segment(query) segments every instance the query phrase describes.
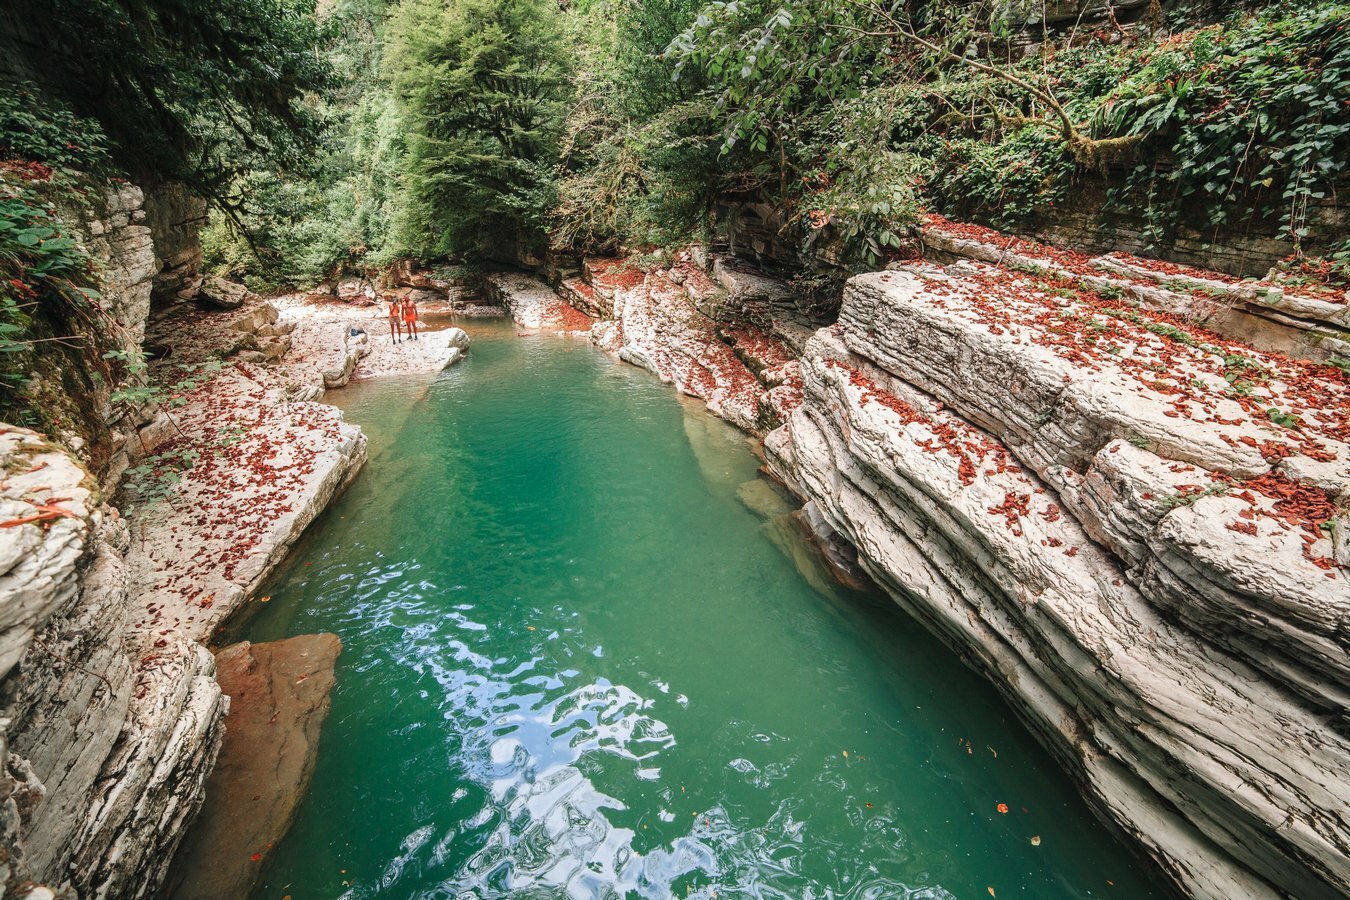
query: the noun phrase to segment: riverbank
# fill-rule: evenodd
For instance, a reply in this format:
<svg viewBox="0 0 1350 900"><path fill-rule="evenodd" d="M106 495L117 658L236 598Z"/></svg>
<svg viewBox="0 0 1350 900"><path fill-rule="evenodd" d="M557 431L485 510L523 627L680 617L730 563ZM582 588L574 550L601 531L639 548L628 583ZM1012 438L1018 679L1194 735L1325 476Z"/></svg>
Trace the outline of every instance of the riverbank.
<svg viewBox="0 0 1350 900"><path fill-rule="evenodd" d="M869 576L994 683L1079 785L1100 816L1145 851L1175 886L1195 897L1334 896L1345 889L1350 750L1335 724L1346 708L1347 442L1345 373L1318 360L1337 351L1344 314L1334 297L1283 293L1257 309L1279 286L1236 284L1188 270L1162 282L1131 257L1091 259L936 221L924 237L938 255L852 280L837 321L825 322L787 286L736 261L690 249L655 269L624 260L589 259L557 289L524 275L488 276L522 333L576 333L704 403L708 411L764 440L769 470L805 504L800 517L841 571ZM5 571L7 665L15 666L8 762L23 871L62 889L137 895L156 884L201 801L227 709L206 644L276 568L300 534L348 485L366 458L366 438L321 398L326 390L379 375L433 373L460 356L466 339L449 328L396 344L377 308L291 296L216 313L181 305L149 324L160 412L129 439L113 504L67 454L20 428L4 432L13 565ZM251 878L266 859L269 840L250 852Z"/></svg>
<svg viewBox="0 0 1350 900"><path fill-rule="evenodd" d="M765 440L770 470L806 504L803 519L845 565L854 562L989 678L1078 781L1100 815L1145 852L1176 887L1193 897L1337 896L1350 887L1350 746L1333 724L1347 709L1346 638L1350 461L1345 415L1350 399L1345 371L1321 362L1343 344L1345 300L1194 271L1158 274L1121 253L1099 259L935 220L924 236L941 265L921 260L851 281L838 322L815 331L805 327L789 287L720 259L644 270L624 260L590 260L559 292L595 317L594 342L705 402L710 412ZM1257 292L1276 298L1257 309Z"/></svg>
<svg viewBox="0 0 1350 900"><path fill-rule="evenodd" d="M337 686L312 786L292 830L264 871L255 897L363 895L725 897L747 892L789 897L858 894L891 897L1033 896L1047 900L1117 895L1137 900L1161 895L1137 862L1094 820L1055 760L1039 748L994 691L884 596L835 585L791 516L796 505L763 476L752 441L648 375L573 337L529 333L503 322L474 324L471 358L432 381L389 379L356 383L338 396L345 415L369 434L370 463L267 584L271 599L228 630L228 639L267 642L297 634L330 631L343 640Z"/></svg>
<svg viewBox="0 0 1350 900"><path fill-rule="evenodd" d="M6 427L4 434L6 525L0 597L7 612L5 671L10 671L6 752L7 769L22 777L9 791L13 812L5 827L10 864L6 878L86 896L144 896L158 889L179 842L196 815L221 742L229 700L216 681L216 664L208 648L218 626L248 602L302 532L353 479L366 459L366 437L321 397L354 377L435 372L463 356L468 340L462 331L446 326L394 347L365 331L370 313L287 298L275 303L251 297L235 310L212 311L181 302L141 326L159 358L151 365L155 390L132 386L126 396L141 409L122 417L138 423L103 480L118 491L106 496L79 461L30 431ZM256 740L244 748L268 756L274 749Z"/></svg>
<svg viewBox="0 0 1350 900"><path fill-rule="evenodd" d="M189 385L172 396L166 410L173 430L141 465L152 469L139 476L141 490L152 494L150 502L132 508L127 520L133 540L125 561L134 582L145 586L133 608L130 640L137 641L146 673L139 688L156 708L173 709L159 698L176 684L178 670L165 664L178 647L211 646L223 624L249 603L266 602L257 592L311 523L349 486L367 460L365 435L323 399L325 392L362 378L415 376L435 373L461 360L470 343L466 333L448 322L396 343L374 329L387 325L379 309L354 310L347 304L291 296L269 301L255 299L236 311L217 313L182 308L151 323L150 341L170 349L154 367L158 382L168 384L187 367L218 359L201 376L188 369ZM304 664L296 655L309 655L310 644L287 643L246 648L247 666L241 672L239 647L225 647L216 656L227 661L222 686L233 704L244 703L239 720L249 739L225 738L210 784L220 791L258 790L290 754L286 778L271 786L271 808L240 828L237 797L213 798L192 827L192 857L217 869L224 858L236 891L245 895L276 841L282 838L303 795L326 711L336 650ZM264 730L253 721L264 696L279 698L298 684L285 673L304 666L323 665L306 689L307 702L276 700ZM174 889L184 896L208 895L217 888L188 872ZM259 783L247 789L241 779L251 776ZM230 735L233 717L226 717L225 732Z"/></svg>

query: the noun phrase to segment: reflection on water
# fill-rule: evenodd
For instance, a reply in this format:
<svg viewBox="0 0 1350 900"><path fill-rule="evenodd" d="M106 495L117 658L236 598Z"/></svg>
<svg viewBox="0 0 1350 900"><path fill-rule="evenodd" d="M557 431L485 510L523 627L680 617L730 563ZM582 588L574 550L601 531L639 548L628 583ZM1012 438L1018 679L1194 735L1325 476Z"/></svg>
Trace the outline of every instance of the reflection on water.
<svg viewBox="0 0 1350 900"><path fill-rule="evenodd" d="M477 339L469 361L427 382L371 382L343 393L348 413L372 434L371 466L299 547L243 635L255 641L320 630L338 632L345 647L313 787L293 830L267 865L257 897L543 897L984 898L1148 897L1151 890L989 688L885 599L848 591L830 581L776 489L756 477L757 461L743 437L678 401L645 373L613 364L579 341L512 337L509 328L469 323Z"/></svg>

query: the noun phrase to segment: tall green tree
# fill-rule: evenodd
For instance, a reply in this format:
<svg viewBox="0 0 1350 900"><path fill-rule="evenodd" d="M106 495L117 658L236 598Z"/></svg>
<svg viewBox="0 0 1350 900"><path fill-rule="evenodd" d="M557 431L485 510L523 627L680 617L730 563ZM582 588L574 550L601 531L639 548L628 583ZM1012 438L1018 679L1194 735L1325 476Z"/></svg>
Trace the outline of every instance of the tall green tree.
<svg viewBox="0 0 1350 900"><path fill-rule="evenodd" d="M560 129L570 91L568 46L555 0L405 0L393 14L389 27L389 65L391 82L409 128L404 200L399 215L400 243L426 255L463 254L495 257L528 255L544 246L547 211L553 206L554 172Z"/></svg>

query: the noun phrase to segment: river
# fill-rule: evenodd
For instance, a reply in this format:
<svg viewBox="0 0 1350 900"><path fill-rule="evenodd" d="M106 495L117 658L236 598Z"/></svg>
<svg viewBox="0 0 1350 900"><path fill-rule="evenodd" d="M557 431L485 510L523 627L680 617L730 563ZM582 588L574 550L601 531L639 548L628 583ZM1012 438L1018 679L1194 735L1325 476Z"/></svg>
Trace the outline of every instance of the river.
<svg viewBox="0 0 1350 900"><path fill-rule="evenodd" d="M316 523L232 636L261 641L317 631L335 631L345 644L313 784L293 828L268 863L255 898L491 897L1064 898L1155 896L1141 865L1093 818L1064 774L989 686L886 598L834 584L788 515L791 506L760 476L751 442L638 369L616 363L580 340L518 336L503 323L470 324L474 342L469 359L434 379L372 380L329 395L370 435L371 461L349 491Z"/></svg>

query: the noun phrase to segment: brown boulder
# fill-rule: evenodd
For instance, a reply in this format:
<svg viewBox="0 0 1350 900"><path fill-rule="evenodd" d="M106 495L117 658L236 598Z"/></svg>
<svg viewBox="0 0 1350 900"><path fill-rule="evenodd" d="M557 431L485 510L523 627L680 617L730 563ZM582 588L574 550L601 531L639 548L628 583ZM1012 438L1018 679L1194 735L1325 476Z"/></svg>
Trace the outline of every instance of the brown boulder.
<svg viewBox="0 0 1350 900"><path fill-rule="evenodd" d="M217 679L231 701L222 750L207 784L205 803L174 861L165 893L176 900L208 900L249 895L269 851L288 832L313 773L321 729L328 715L341 641L334 634L316 634L259 644L241 642L216 652Z"/></svg>
<svg viewBox="0 0 1350 900"><path fill-rule="evenodd" d="M198 302L221 309L231 310L239 308L254 296L246 287L215 276L206 276L196 296Z"/></svg>

